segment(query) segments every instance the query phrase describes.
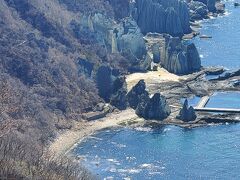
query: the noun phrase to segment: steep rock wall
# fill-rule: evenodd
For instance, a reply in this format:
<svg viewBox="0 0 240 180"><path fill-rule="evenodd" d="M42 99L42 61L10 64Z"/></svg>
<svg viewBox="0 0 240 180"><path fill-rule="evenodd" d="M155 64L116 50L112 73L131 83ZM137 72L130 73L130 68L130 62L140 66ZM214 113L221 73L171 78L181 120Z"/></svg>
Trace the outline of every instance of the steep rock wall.
<svg viewBox="0 0 240 180"><path fill-rule="evenodd" d="M177 37L173 37L166 35L165 37L165 41L166 41L163 53L164 58L162 58L161 65L169 71L175 74L187 74L200 70L201 66L201 62L198 51L193 43L189 44L183 44L183 42Z"/></svg>
<svg viewBox="0 0 240 180"><path fill-rule="evenodd" d="M189 12L187 4L185 1L177 0L171 0L167 1L159 0L136 0L134 4L133 6L132 4L132 16L134 17L138 24L142 32L145 34L149 32L166 33L170 34L173 36L181 36L185 33L190 33L191 31L189 21Z"/></svg>

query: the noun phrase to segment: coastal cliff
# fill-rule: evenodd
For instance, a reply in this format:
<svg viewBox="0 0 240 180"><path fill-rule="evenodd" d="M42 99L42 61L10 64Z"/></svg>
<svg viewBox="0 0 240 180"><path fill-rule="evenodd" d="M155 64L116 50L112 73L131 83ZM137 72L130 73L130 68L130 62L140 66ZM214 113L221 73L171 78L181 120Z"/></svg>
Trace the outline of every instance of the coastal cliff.
<svg viewBox="0 0 240 180"><path fill-rule="evenodd" d="M189 21L189 12L188 7L186 2L178 0L163 1L161 0L156 1L148 0L136 0L136 2L133 8L132 13L142 32L146 34L146 33L150 32L163 33L167 33L173 36L182 36L183 34L190 33L191 31Z"/></svg>

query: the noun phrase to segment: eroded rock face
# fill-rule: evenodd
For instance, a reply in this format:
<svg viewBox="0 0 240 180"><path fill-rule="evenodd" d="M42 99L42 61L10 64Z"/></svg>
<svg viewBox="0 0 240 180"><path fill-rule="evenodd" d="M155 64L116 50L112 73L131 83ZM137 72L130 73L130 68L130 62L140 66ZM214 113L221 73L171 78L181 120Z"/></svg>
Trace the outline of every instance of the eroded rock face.
<svg viewBox="0 0 240 180"><path fill-rule="evenodd" d="M112 71L110 67L106 66L102 65L104 66L99 67L97 71L96 78L97 87L99 92L100 97L101 97L107 102L111 101L110 100L110 97L112 93L112 82L113 84L112 75Z"/></svg>
<svg viewBox="0 0 240 180"><path fill-rule="evenodd" d="M168 117L171 111L170 112L170 108L167 103L165 97L160 94L161 93L156 93L152 98L148 98L142 99L142 100L137 107L136 112L137 115L144 118L145 119L162 120Z"/></svg>
<svg viewBox="0 0 240 180"><path fill-rule="evenodd" d="M144 80L140 80L132 89L127 95L129 104L130 107L136 110L136 114L140 117L147 119L162 120L169 116L170 112L170 108L167 103L165 97L163 96L159 93L153 94L155 95L151 98L150 99L149 94L146 90L146 86Z"/></svg>
<svg viewBox="0 0 240 180"><path fill-rule="evenodd" d="M204 19L205 18L209 18L207 17L208 15L208 11L209 13L207 5L201 2L197 1L192 1L189 3L190 15L190 20L192 21Z"/></svg>
<svg viewBox="0 0 240 180"><path fill-rule="evenodd" d="M169 1L161 0L136 0L136 1L132 8L132 16L134 17L142 32L145 34L149 32L166 33L170 34L173 36L181 36L185 33L190 33L191 31L189 21L189 12L188 7L186 2L179 0L167 0Z"/></svg>
<svg viewBox="0 0 240 180"><path fill-rule="evenodd" d="M207 5L209 11L211 12L215 12L216 10L215 3L216 5L216 0L194 0L197 1L204 3L206 5Z"/></svg>
<svg viewBox="0 0 240 180"><path fill-rule="evenodd" d="M116 36L118 51L121 52L127 49L129 49L133 55L140 59L141 58L146 54L146 50L145 43L143 37L143 35L140 30L138 26L134 20L130 18L125 18L127 19L123 19L121 23L119 28L116 29L117 33L115 34Z"/></svg>
<svg viewBox="0 0 240 180"><path fill-rule="evenodd" d="M121 20L117 23L112 19L100 13L97 13L93 15L87 15L89 16L84 15L79 23L73 22L71 24L71 28L73 29L74 33L77 37L85 35L87 36L87 39L92 39L98 43L107 48L109 52L114 53L120 53L124 51L128 51L137 59L143 58L146 54L146 49L142 33L137 24L131 17L127 17Z"/></svg>
<svg viewBox="0 0 240 180"><path fill-rule="evenodd" d="M112 95L110 100L110 104L114 106L120 110L124 110L126 109L128 105L127 94L127 86L126 82L125 77L121 77L123 76L119 77L114 81L112 89Z"/></svg>
<svg viewBox="0 0 240 180"><path fill-rule="evenodd" d="M201 67L201 60L197 49L195 45L196 44L190 43L192 44L187 45L187 55L188 65L189 71L196 72L194 71L199 71Z"/></svg>
<svg viewBox="0 0 240 180"><path fill-rule="evenodd" d="M160 51L160 45L156 43L152 46L153 60L154 63L159 63L161 58Z"/></svg>
<svg viewBox="0 0 240 180"><path fill-rule="evenodd" d="M178 37L173 37L166 35L164 36L165 40L165 44L164 57L161 61L161 65L170 72L176 74L187 74L200 70L201 66L201 62L198 51L193 43L185 45Z"/></svg>
<svg viewBox="0 0 240 180"><path fill-rule="evenodd" d="M181 110L180 111L179 116L178 114L177 119L179 119L186 122L193 121L195 120L197 116L196 115L194 108L191 106L189 108L188 104L188 100L186 99Z"/></svg>
<svg viewBox="0 0 240 180"><path fill-rule="evenodd" d="M173 36L182 36L184 34L180 18L173 7L171 7L166 10L166 31Z"/></svg>
<svg viewBox="0 0 240 180"><path fill-rule="evenodd" d="M127 96L128 98L129 106L134 109L136 109L139 103L144 99L148 99L149 97L149 95L147 91L146 90L146 85L144 81L145 80L140 80L130 91Z"/></svg>

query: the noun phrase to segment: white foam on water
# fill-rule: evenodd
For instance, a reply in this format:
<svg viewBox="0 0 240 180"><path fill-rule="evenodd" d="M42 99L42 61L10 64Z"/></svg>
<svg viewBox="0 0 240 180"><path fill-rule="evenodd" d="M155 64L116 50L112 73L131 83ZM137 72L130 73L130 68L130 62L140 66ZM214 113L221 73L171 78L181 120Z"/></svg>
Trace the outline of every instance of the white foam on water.
<svg viewBox="0 0 240 180"><path fill-rule="evenodd" d="M115 178L111 176L108 177L104 178L104 180L113 180Z"/></svg>
<svg viewBox="0 0 240 180"><path fill-rule="evenodd" d="M150 175L163 175L165 173L161 172L149 172Z"/></svg>
<svg viewBox="0 0 240 180"><path fill-rule="evenodd" d="M127 146L123 144L119 144L115 142L111 142L111 144L112 144L119 148L123 148L127 147Z"/></svg>
<svg viewBox="0 0 240 180"><path fill-rule="evenodd" d="M117 147L122 148L128 147L126 145L122 144L117 144Z"/></svg>
<svg viewBox="0 0 240 180"><path fill-rule="evenodd" d="M147 132L151 132L153 130L151 128L147 127L137 127L133 129L137 131Z"/></svg>
<svg viewBox="0 0 240 180"><path fill-rule="evenodd" d="M149 164L145 163L147 164L142 164L138 167L143 168L152 168L153 165L151 164Z"/></svg>
<svg viewBox="0 0 240 180"><path fill-rule="evenodd" d="M162 131L165 132L167 132L172 130L172 128L166 128Z"/></svg>
<svg viewBox="0 0 240 180"><path fill-rule="evenodd" d="M136 160L136 157L126 157L126 161L127 160L131 161Z"/></svg>
<svg viewBox="0 0 240 180"><path fill-rule="evenodd" d="M107 159L108 162L119 163L119 161L115 159Z"/></svg>
<svg viewBox="0 0 240 180"><path fill-rule="evenodd" d="M93 136L90 136L87 138L91 139L102 140L104 139Z"/></svg>
<svg viewBox="0 0 240 180"><path fill-rule="evenodd" d="M110 172L115 173L117 172L117 169L114 167L113 167L109 169Z"/></svg>
<svg viewBox="0 0 240 180"><path fill-rule="evenodd" d="M230 16L228 15L233 14L227 10L226 11L224 14L224 16Z"/></svg>
<svg viewBox="0 0 240 180"><path fill-rule="evenodd" d="M118 169L118 172L121 173L135 174L137 174L141 172L143 170L141 169L131 168L129 169Z"/></svg>
<svg viewBox="0 0 240 180"><path fill-rule="evenodd" d="M146 169L151 170L149 171L154 171L154 172L158 170L158 171L161 170L165 169L165 167L156 165L149 163L151 164L147 163L143 163L145 164L141 164L139 167L139 168Z"/></svg>

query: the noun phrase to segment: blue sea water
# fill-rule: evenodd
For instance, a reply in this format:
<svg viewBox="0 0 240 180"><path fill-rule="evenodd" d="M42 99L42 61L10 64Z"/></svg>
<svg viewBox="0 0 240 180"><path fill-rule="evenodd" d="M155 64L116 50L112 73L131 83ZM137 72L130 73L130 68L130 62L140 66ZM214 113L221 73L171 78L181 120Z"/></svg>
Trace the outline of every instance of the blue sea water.
<svg viewBox="0 0 240 180"><path fill-rule="evenodd" d="M240 8L234 8L232 0L226 1L227 16L225 16L214 18L209 20L205 20L202 24L202 29L200 30L201 34L211 36L213 37L210 39L201 39L197 37L192 41L195 43L201 57L203 67L204 66L224 66L225 68L235 70L240 68L240 50L239 52L240 46Z"/></svg>
<svg viewBox="0 0 240 180"><path fill-rule="evenodd" d="M220 92L215 94L210 98L210 99L206 106L206 107L217 108L225 108L240 109L240 92Z"/></svg>
<svg viewBox="0 0 240 180"><path fill-rule="evenodd" d="M74 154L83 158L83 164L94 174L101 179L128 179L145 180L150 179L157 180L161 179L180 180L192 179L196 180L201 179L236 180L240 179L240 124L233 124L229 125L223 125L204 127L192 129L186 129L174 126L164 126L152 129L150 128L139 128L133 129L127 128L103 130L99 132L92 137L88 138L73 150ZM233 8L233 1L228 1L226 5L229 15L205 21L200 33L212 36L212 39L201 39L197 37L193 40L201 54L203 66L223 66L231 70L240 68L240 8ZM214 95L206 107L239 108L239 94L223 94L219 93ZM199 97L191 99L189 103L193 106L197 104Z"/></svg>
<svg viewBox="0 0 240 180"><path fill-rule="evenodd" d="M163 126L155 129L143 128L134 129L124 128L116 130L104 130L95 135L95 138L89 138L74 149L74 154L81 155L84 159L83 164L101 179L122 179L127 178L139 180L144 180L151 179L155 180L164 179L176 180L197 179L217 179L228 180L240 179L240 124L234 124L232 125L226 125L212 126L193 129L185 129L173 126Z"/></svg>

